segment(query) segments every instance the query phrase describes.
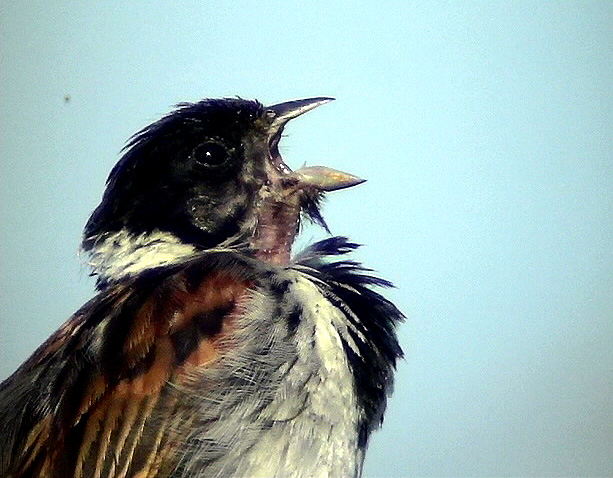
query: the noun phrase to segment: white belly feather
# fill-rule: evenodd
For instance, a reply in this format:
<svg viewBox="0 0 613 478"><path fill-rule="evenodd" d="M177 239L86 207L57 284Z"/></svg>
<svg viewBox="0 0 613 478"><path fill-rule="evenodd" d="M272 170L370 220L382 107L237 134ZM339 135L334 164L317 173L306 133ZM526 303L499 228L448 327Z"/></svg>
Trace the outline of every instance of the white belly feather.
<svg viewBox="0 0 613 478"><path fill-rule="evenodd" d="M357 437L358 415L353 378L338 330L346 330L345 317L309 280L299 276L291 286L290 293L302 306L302 319L296 331L296 342L298 346L298 359L284 380L284 393L278 394L277 413L283 414L283 400L294 394L292 388L294 383L302 385L306 390L304 409L297 415L275 423L272 429L263 434L261 439L242 459L238 474L261 477L341 477L354 476L358 467ZM305 373L311 374L305 384L303 377Z"/></svg>

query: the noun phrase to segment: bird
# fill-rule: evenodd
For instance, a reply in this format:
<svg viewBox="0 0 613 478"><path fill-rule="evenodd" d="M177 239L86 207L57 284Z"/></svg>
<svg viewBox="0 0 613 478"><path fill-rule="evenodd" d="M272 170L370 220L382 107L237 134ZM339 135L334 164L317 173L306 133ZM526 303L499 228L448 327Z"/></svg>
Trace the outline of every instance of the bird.
<svg viewBox="0 0 613 478"><path fill-rule="evenodd" d="M291 248L303 225L310 221L329 231L320 209L325 194L363 183L360 177L323 166L306 166L292 171L279 153L279 142L287 122L332 100L323 96L265 106L258 101L234 97L178 104L170 113L133 135L109 174L101 202L85 224L81 248L97 284L95 295L49 337L0 387L0 477L261 477L360 477L370 434L381 426L397 363L403 354L395 331L405 316L380 290L393 285L350 257L359 245L342 236L329 235L297 252Z"/></svg>

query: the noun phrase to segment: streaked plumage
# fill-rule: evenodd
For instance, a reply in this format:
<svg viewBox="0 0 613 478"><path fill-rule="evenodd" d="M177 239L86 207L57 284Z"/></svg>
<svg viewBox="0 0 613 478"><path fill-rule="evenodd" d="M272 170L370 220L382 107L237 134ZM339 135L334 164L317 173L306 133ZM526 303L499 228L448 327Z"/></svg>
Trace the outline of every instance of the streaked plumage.
<svg viewBox="0 0 613 478"><path fill-rule="evenodd" d="M209 100L184 106L136 135L109 178L103 200L86 227L83 244L98 280L99 293L76 313L0 386L0 476L150 477L233 476L359 476L369 435L381 422L396 360L401 354L393 329L403 314L371 287L391 285L344 256L358 246L339 236L321 241L290 259L290 250L302 213L325 226L317 206L323 191L350 186L361 181L351 175L317 167L291 172L281 160L277 146L284 124L290 119L328 100L322 98L286 103L267 108L256 102L237 99Z"/></svg>

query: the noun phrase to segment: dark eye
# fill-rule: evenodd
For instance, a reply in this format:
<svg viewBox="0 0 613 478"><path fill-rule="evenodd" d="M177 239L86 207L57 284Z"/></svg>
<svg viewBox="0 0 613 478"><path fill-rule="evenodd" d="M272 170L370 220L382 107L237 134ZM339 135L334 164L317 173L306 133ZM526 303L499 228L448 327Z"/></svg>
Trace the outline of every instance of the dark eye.
<svg viewBox="0 0 613 478"><path fill-rule="evenodd" d="M192 155L195 161L203 165L210 166L217 166L223 164L229 157L229 153L225 146L217 142L204 142L196 147L193 151Z"/></svg>

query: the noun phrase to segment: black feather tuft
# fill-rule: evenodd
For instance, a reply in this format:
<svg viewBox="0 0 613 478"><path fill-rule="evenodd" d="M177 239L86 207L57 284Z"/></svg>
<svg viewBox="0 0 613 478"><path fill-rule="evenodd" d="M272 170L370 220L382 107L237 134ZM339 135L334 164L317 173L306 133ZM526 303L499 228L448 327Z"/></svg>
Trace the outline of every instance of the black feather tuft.
<svg viewBox="0 0 613 478"><path fill-rule="evenodd" d="M351 252L360 247L360 244L350 242L348 238L341 236L334 236L329 238L319 241L309 246L298 254L295 256L295 262L308 267L312 265L319 266L325 264L320 261L327 256L333 256L346 254Z"/></svg>
<svg viewBox="0 0 613 478"><path fill-rule="evenodd" d="M325 257L342 255L357 249L360 245L350 242L346 237L333 237L315 243L296 257L296 267L312 277L331 302L344 312L347 318L355 327L347 329L358 349L359 354L344 342L344 347L354 374L359 403L364 413L364 420L361 425L367 436L382 423L387 397L391 392L393 385L393 373L398 359L402 357L403 353L396 336L395 326L406 318L395 305L370 287L393 287L392 283L370 274L371 270L364 267L356 261L346 260L326 262ZM360 338L360 333L365 339Z"/></svg>
<svg viewBox="0 0 613 478"><path fill-rule="evenodd" d="M310 196L306 198L303 207L303 212L306 217L315 224L321 226L329 234L331 233L329 228L325 220L322 215L320 210L321 202L323 198L323 194L320 193L314 196Z"/></svg>

